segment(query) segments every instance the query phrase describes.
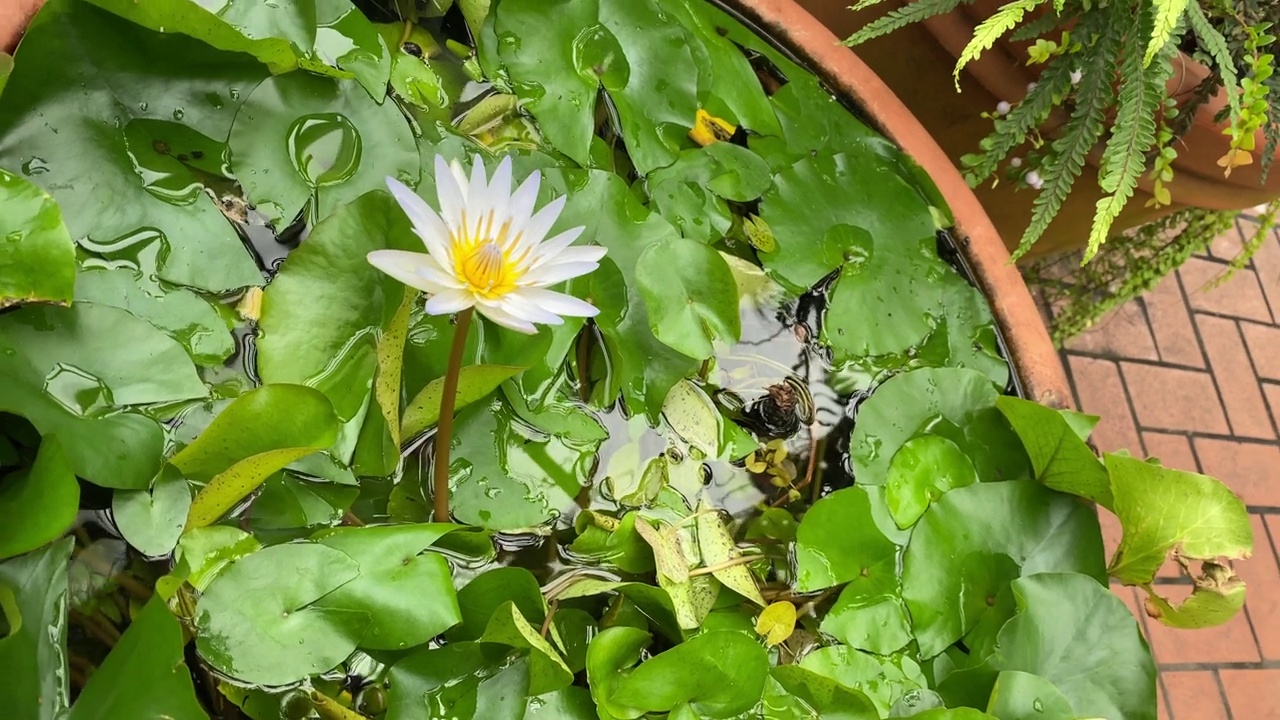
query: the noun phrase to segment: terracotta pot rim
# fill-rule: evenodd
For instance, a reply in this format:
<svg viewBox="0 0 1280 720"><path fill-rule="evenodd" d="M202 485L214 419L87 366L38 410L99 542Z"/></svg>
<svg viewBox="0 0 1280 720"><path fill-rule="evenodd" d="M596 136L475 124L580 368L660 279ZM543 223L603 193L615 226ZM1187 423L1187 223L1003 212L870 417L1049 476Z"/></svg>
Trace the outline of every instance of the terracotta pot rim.
<svg viewBox="0 0 1280 720"><path fill-rule="evenodd" d="M780 43L831 88L861 108L883 134L895 142L925 170L938 187L954 215L958 247L973 278L990 303L1023 397L1056 407L1070 407L1071 393L1063 366L1030 293L1000 237L972 190L927 131L881 79L829 30L793 0L719 0Z"/></svg>

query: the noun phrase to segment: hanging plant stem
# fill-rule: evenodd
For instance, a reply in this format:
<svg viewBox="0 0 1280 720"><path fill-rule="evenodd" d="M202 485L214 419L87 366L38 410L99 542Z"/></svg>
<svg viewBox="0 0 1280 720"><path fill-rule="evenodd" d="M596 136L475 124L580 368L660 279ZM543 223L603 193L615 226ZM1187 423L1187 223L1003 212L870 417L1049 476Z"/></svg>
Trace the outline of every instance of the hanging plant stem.
<svg viewBox="0 0 1280 720"><path fill-rule="evenodd" d="M433 486L434 520L438 522L450 522L449 493L449 463L455 403L462 358L474 308L467 308L458 314L443 387L434 449Z"/></svg>

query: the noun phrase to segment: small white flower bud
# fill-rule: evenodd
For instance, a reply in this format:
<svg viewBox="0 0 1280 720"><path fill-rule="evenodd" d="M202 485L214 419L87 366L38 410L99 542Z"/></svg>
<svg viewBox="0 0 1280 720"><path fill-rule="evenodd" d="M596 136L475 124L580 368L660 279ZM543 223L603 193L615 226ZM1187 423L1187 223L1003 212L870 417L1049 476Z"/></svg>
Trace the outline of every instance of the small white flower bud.
<svg viewBox="0 0 1280 720"><path fill-rule="evenodd" d="M1082 71L1077 69L1070 72L1070 75L1069 75L1072 85L1078 85L1082 78Z"/></svg>
<svg viewBox="0 0 1280 720"><path fill-rule="evenodd" d="M1037 190L1041 189L1043 185L1043 180L1036 170L1030 170L1024 177L1024 182L1029 186Z"/></svg>
<svg viewBox="0 0 1280 720"><path fill-rule="evenodd" d="M1009 113L1011 109L1011 104L1006 101L1001 101L996 105L996 110L997 114L1001 115L1005 115Z"/></svg>
<svg viewBox="0 0 1280 720"><path fill-rule="evenodd" d="M1009 162L1010 166L1014 168L1018 168L1022 166L1023 162L1020 157L1012 157Z"/></svg>

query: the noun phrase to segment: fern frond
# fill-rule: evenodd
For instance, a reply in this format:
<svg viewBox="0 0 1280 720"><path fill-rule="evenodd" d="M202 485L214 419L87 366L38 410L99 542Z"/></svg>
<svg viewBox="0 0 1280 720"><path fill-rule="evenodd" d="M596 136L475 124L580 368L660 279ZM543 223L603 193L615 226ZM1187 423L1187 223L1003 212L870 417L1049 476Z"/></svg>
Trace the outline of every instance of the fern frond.
<svg viewBox="0 0 1280 720"><path fill-rule="evenodd" d="M1044 184L1034 203L1031 220L1013 256L1014 261L1023 256L1044 233L1058 212L1083 168L1086 157L1104 133L1104 112L1114 101L1115 94L1113 84L1119 44L1124 26L1114 18L1109 18L1101 27L1091 48L1085 55L1090 63L1083 69L1081 80L1076 92L1076 105L1064 132L1053 142L1051 157L1040 172ZM1053 63L1066 66L1064 58L1058 58Z"/></svg>
<svg viewBox="0 0 1280 720"><path fill-rule="evenodd" d="M1035 18L1016 30L1009 36L1012 41L1031 41L1050 33L1057 29L1064 19L1060 17L1061 11L1054 13L1046 13Z"/></svg>
<svg viewBox="0 0 1280 720"><path fill-rule="evenodd" d="M1008 114L995 120L993 130L983 141L984 150L980 163L970 169L971 183L975 186L983 182L997 171L999 164L1016 148L1024 143L1031 132L1039 126L1045 116L1071 87L1070 79L1072 66L1064 62L1054 62L1046 67L1037 84L1022 101L1013 107Z"/></svg>
<svg viewBox="0 0 1280 720"><path fill-rule="evenodd" d="M848 9L855 12L863 10L880 4L887 0L859 0Z"/></svg>
<svg viewBox="0 0 1280 720"><path fill-rule="evenodd" d="M1154 23L1152 33L1143 59L1144 65L1150 65L1152 61L1160 50L1173 39L1175 31L1178 27L1183 16L1187 11L1189 0L1153 0Z"/></svg>
<svg viewBox="0 0 1280 720"><path fill-rule="evenodd" d="M1197 2L1189 4L1186 14L1190 27L1195 34L1198 42L1213 60L1226 92L1232 119L1238 118L1240 112L1239 99L1239 81L1234 60L1226 39L1218 30L1211 25Z"/></svg>
<svg viewBox="0 0 1280 720"><path fill-rule="evenodd" d="M1046 0L1013 0L999 9L975 28L973 36L960 55L953 71L953 78L959 91L959 74L969 62L978 58L982 53L991 48L996 41L1020 22L1028 11L1042 4Z"/></svg>
<svg viewBox="0 0 1280 720"><path fill-rule="evenodd" d="M854 46L892 32L905 26L934 16L946 13L972 0L915 0L909 4L893 11L873 21L855 33L843 43L848 46Z"/></svg>
<svg viewBox="0 0 1280 720"><path fill-rule="evenodd" d="M1122 80L1113 132L1104 150L1099 171L1099 186L1110 194L1097 202L1093 223L1083 261L1088 263L1108 236L1113 223L1129 200L1147 166L1147 153L1156 145L1156 113L1160 111L1167 81L1172 73L1171 60L1176 48L1169 44L1160 49L1153 63L1147 65L1138 52L1142 39L1136 32L1129 37L1120 71Z"/></svg>

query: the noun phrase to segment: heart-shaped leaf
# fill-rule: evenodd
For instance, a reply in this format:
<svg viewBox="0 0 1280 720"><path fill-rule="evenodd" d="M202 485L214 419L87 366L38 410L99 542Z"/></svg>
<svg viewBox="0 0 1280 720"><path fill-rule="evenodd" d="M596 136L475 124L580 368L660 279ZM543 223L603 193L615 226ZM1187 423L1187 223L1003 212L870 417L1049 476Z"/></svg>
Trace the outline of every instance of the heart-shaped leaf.
<svg viewBox="0 0 1280 720"><path fill-rule="evenodd" d="M115 490L112 501L112 516L122 536L141 553L148 556L159 556L168 554L176 545L181 535L192 500L187 480L167 465L151 490Z"/></svg>

